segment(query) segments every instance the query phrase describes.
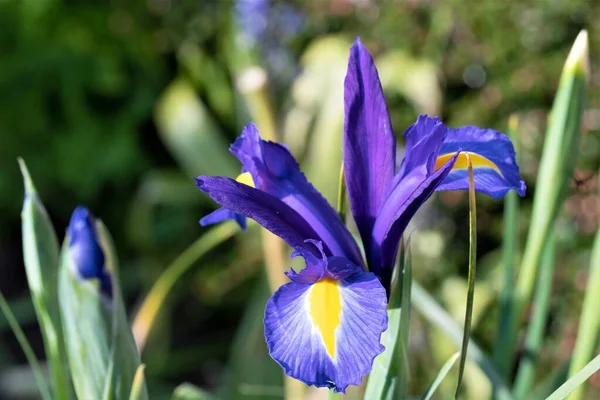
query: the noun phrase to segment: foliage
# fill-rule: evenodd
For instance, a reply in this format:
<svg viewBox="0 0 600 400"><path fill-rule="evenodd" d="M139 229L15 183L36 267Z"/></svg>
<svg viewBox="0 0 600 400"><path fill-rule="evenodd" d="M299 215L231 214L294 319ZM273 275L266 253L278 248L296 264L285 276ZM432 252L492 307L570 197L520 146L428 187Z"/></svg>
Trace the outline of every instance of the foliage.
<svg viewBox="0 0 600 400"><path fill-rule="evenodd" d="M62 238L71 210L82 202L100 216L113 234L120 260L119 277L128 316L145 330L141 375L152 398L272 398L302 398L303 388L285 380L267 354L262 335L262 310L272 284L289 265L286 250L251 226L248 233L238 236L231 225L215 232L198 226L197 220L215 207L195 189L191 177L205 173L234 176L240 169L226 147L250 119L291 148L309 177L333 205L337 201L343 104L342 85L350 42L359 34L375 56L395 127L408 126L420 112L441 115L449 126L472 124L504 130L510 114L519 121L513 137L518 144L521 170L528 184L528 195L519 205L517 215L502 217L502 205L482 196L477 198L477 263L469 354L464 371L462 398L509 397L518 363L501 357L526 359L529 347L514 338L533 320L538 320L536 354L529 369L529 389L545 398L566 381L555 366L566 365L578 342L569 376L574 376L598 351L597 321L588 304L597 304L598 252L598 173L600 156L598 79L594 73L598 60L599 36L592 24L600 15L600 6L593 1L561 2L438 2L264 1L267 7L253 18L256 30L248 28L243 2L147 1L101 3L29 0L0 3L0 138L0 211L0 288L23 331L17 343L9 333L0 338L0 397L23 398L36 386L32 375L26 375L24 389L11 378L27 360L19 349L26 337L34 351L24 346L28 358L45 359L52 373L62 361L61 348L52 353L48 338L61 322L43 315L57 310L44 310L32 280L24 215L23 242L30 294L21 256L19 211L24 196L16 157L24 157L36 184L40 207L42 200L50 214L43 221ZM469 270L468 197L464 194L442 193L419 215L411 241L413 289L410 334L405 337L410 364L407 393L420 397L431 386L434 398L451 398L456 386L455 352L460 349ZM530 316L524 303L513 309L509 345L498 350L500 310L507 256L501 257L504 229L513 217L515 274L521 274L520 255L536 213L552 213L546 228L555 231L553 275L531 274L530 281L546 283L545 318ZM582 122L569 125L581 143L554 151L571 157L561 179L560 196L551 196L555 204L542 204L537 190L558 177L548 171L546 139L556 134L556 108L546 130L563 63L581 28L589 28L591 71L586 105L573 106ZM572 398L598 397L600 389L596 373ZM149 326L135 319L138 309L152 311ZM0 319L0 331L8 332L12 319ZM155 309L142 301L155 292ZM583 298L586 322L578 327ZM568 105L572 94L555 98ZM55 398L57 377L50 374ZM360 389L345 397L361 398ZM528 297L541 288L531 285Z"/></svg>

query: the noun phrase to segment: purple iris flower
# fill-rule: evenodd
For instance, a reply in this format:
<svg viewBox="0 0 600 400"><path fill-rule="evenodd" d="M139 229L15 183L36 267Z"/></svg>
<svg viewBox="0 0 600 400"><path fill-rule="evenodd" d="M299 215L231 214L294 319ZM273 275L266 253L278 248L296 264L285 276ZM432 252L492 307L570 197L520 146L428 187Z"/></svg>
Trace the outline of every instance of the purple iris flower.
<svg viewBox="0 0 600 400"><path fill-rule="evenodd" d="M345 177L351 211L361 236L366 260L344 223L326 200L308 181L291 154L284 145L262 140L256 127L250 123L231 147L231 152L241 161L243 168L252 178L252 186L226 177L201 176L196 179L197 186L223 207L218 211L223 218L249 217L286 241L294 250L293 256L303 256L307 267L298 273L291 271L287 274L291 281L278 289L266 305L264 322L266 342L271 356L287 374L308 384L344 392L349 384L358 385L371 368L374 358L383 351L381 336L387 327L387 296L400 241L408 222L424 202L437 190L468 190L467 155L473 164L476 190L499 199L511 188L524 196L525 184L520 178L513 147L509 139L502 133L470 126L450 130L437 118L421 116L405 131L406 155L398 171L395 170L396 144L377 71L369 53L357 38L351 49L345 87L344 157Z"/></svg>
<svg viewBox="0 0 600 400"><path fill-rule="evenodd" d="M67 232L69 239L69 252L78 278L82 280L90 280L95 279L99 281L101 293L108 299L112 299L112 279L105 267L105 258L104 253L99 243L96 228L96 223L91 213L84 206L78 206L73 213L68 228Z"/></svg>

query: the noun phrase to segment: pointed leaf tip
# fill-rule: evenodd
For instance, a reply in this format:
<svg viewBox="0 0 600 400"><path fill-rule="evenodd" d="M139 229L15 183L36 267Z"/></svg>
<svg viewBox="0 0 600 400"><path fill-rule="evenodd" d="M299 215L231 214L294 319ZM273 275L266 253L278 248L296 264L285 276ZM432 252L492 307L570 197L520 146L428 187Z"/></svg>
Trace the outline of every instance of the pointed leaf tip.
<svg viewBox="0 0 600 400"><path fill-rule="evenodd" d="M572 47L564 67L566 70L572 72L581 72L589 82L590 74L589 47L588 33L587 30L582 30L577 37Z"/></svg>
<svg viewBox="0 0 600 400"><path fill-rule="evenodd" d="M31 194L35 194L36 190L32 179L25 162L21 157L18 157L17 160L18 161L22 176L23 176L25 192L26 196Z"/></svg>

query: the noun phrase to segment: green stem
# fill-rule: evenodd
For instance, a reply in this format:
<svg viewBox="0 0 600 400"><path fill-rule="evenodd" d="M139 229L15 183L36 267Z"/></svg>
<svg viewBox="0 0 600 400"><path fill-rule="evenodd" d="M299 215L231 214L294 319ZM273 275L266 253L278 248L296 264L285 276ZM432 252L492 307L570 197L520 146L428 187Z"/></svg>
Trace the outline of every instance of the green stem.
<svg viewBox="0 0 600 400"><path fill-rule="evenodd" d="M470 336L473 309L476 266L477 238L476 217L476 203L472 163L467 152L466 152L468 166L469 188L469 233L470 241L469 264L467 290L467 304L465 312L465 317L459 367L457 383L454 397L457 398L460 392L465 367Z"/></svg>
<svg viewBox="0 0 600 400"><path fill-rule="evenodd" d="M584 367L594 354L600 335L600 314L598 311L598 304L600 304L600 231L597 232L590 261L590 274L587 288L583 304L576 344L569 370L569 377L573 376ZM570 400L578 400L583 398L585 391L585 386L581 385L569 397Z"/></svg>
<svg viewBox="0 0 600 400"><path fill-rule="evenodd" d="M41 366L36 356L18 322L11 310L5 298L1 292L0 294L0 308L11 328L21 347L30 366L41 396L42 400L52 400L50 389L46 380Z"/></svg>
<svg viewBox="0 0 600 400"><path fill-rule="evenodd" d="M537 364L540 348L543 341L544 331L548 318L548 314L554 269L555 246L553 234L551 234L545 246L543 254L542 262L540 266L540 275L538 280L536 289L532 319L526 334L524 356L520 362L515 383L515 398L524 400L530 397L531 384L535 375L535 368Z"/></svg>
<svg viewBox="0 0 600 400"><path fill-rule="evenodd" d="M506 380L509 374L510 364L510 357L506 355L511 351L510 334L510 309L514 291L514 266L516 262L516 255L518 252L518 235L519 231L518 226L519 204L518 194L514 191L510 191L506 196L504 202L504 225L502 249L503 281L503 285L499 301L500 312L497 325L496 338L493 356L493 360L500 373ZM511 140L514 145L518 164L519 147L518 132L518 120L515 114L510 116L508 124L508 134Z"/></svg>

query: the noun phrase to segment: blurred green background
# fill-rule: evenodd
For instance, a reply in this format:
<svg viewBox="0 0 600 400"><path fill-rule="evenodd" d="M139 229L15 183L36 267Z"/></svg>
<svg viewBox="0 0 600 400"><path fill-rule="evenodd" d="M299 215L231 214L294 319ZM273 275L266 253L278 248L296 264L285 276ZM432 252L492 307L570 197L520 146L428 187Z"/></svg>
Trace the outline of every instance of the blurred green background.
<svg viewBox="0 0 600 400"><path fill-rule="evenodd" d="M16 158L23 156L60 236L65 231L72 209L83 203L107 224L118 246L124 295L133 314L162 270L206 230L197 221L216 206L195 188L192 177L202 174L236 175L240 166L226 148L246 123L255 118L265 135L287 143L312 181L334 203L340 164L344 79L349 45L359 35L376 59L397 136L421 113L440 115L449 126L476 125L505 131L509 114L517 113L519 120L520 167L530 193L522 203L522 225L524 238L547 116L566 55L580 28L590 29L592 76L577 169L557 229L558 262L542 363L559 366L571 353L587 277L587 260L600 215L598 164L600 159L599 32L592 23L600 20L600 4L595 0L563 2L543 0L525 2L475 1L264 0L248 1L147 0L96 2L73 0L0 1L0 285L39 356L44 355L23 269L19 214L24 192ZM222 395L226 398L282 398L280 369L263 354L261 322L266 290L258 229L249 229L197 261L171 293L143 353L150 390L159 399L183 381L214 390L236 380L236 392ZM468 214L466 193L444 193L432 199L415 220L412 243L414 275L459 321L463 316L468 250ZM496 318L496 294L500 285L499 251L502 229L502 202L478 196L479 260L473 336L485 349L491 346ZM412 392L421 394L454 347L415 313L411 322ZM21 351L4 318L0 321L0 398L34 397L35 389ZM591 398L600 398L600 375L592 378ZM477 396L477 380L466 377L467 393Z"/></svg>

